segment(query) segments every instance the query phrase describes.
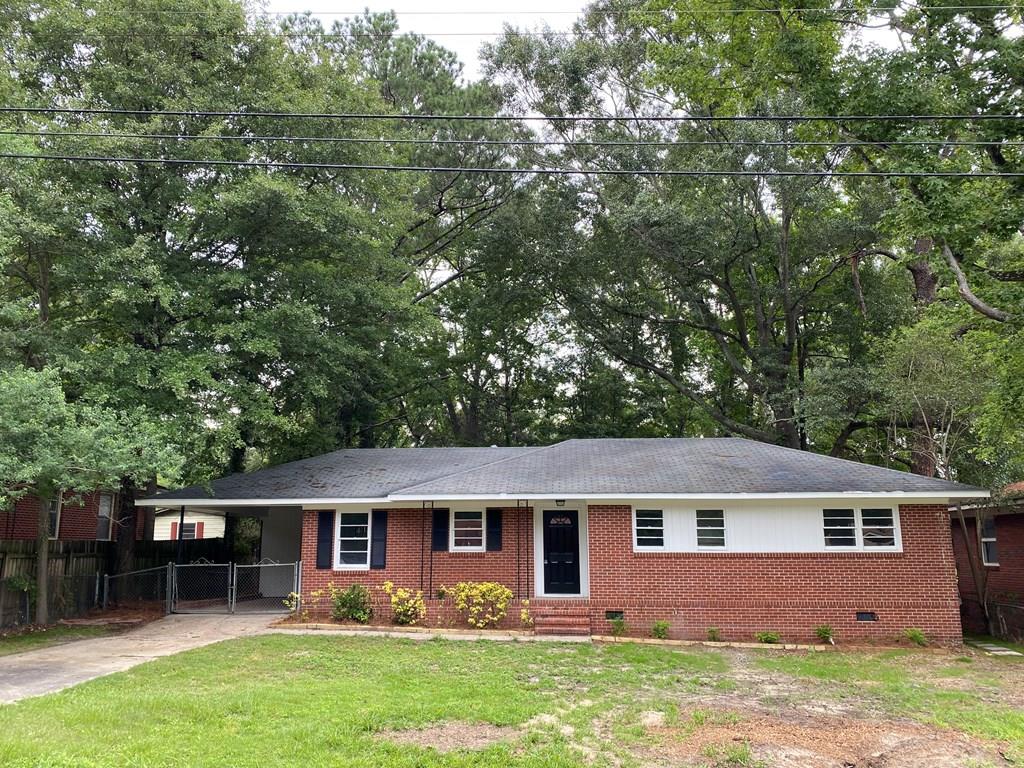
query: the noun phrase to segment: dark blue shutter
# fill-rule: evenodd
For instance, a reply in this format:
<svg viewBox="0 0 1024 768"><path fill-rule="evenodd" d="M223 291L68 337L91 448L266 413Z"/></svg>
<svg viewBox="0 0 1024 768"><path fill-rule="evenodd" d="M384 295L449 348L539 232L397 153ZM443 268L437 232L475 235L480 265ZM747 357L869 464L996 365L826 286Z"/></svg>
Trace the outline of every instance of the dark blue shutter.
<svg viewBox="0 0 1024 768"><path fill-rule="evenodd" d="M446 509L433 509L432 528L432 540L431 547L432 551L447 551L449 538L449 511Z"/></svg>
<svg viewBox="0 0 1024 768"><path fill-rule="evenodd" d="M486 551L500 551L502 548L502 509L491 508L486 510Z"/></svg>
<svg viewBox="0 0 1024 768"><path fill-rule="evenodd" d="M318 511L317 538L316 563L316 569L332 569L333 553L334 521L335 515L334 511Z"/></svg>
<svg viewBox="0 0 1024 768"><path fill-rule="evenodd" d="M387 510L373 510L372 515L371 538L370 569L384 569L386 565L387 521Z"/></svg>

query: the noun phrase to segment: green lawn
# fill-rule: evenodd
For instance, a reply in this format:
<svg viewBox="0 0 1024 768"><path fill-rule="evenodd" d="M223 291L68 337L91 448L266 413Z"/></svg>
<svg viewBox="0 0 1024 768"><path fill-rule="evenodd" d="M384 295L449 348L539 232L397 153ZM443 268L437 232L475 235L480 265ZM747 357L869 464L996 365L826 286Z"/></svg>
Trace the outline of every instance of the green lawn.
<svg viewBox="0 0 1024 768"><path fill-rule="evenodd" d="M70 641L103 636L110 634L114 631L118 631L105 626L68 626L58 625L41 629L9 630L0 633L0 656L23 652Z"/></svg>
<svg viewBox="0 0 1024 768"><path fill-rule="evenodd" d="M404 640L303 635L270 635L219 644L159 660L55 694L0 708L0 765L16 767L229 766L233 768L273 766L431 767L508 766L637 766L650 764L652 755L708 724L742 727L744 702L775 701L756 692L749 674L783 675L799 684L792 701L857 697L905 711L922 722L954 726L1024 753L1024 722L1021 712L987 702L984 693L952 690L982 662L904 652L871 655L717 651L624 644L607 645ZM399 744L380 737L381 732L442 724L446 729L474 723L516 727L508 739L473 750L438 751L425 745ZM765 766L742 740L702 748L699 765L724 766ZM936 685L902 679L920 658L935 667ZM648 728L653 713L660 728ZM1001 678L986 670L998 687Z"/></svg>

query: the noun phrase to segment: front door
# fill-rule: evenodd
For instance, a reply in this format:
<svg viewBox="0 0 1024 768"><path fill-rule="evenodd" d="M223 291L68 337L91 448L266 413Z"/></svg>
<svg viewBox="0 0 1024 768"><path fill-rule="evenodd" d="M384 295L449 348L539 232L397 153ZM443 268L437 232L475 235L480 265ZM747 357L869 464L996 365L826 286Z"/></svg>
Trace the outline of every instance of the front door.
<svg viewBox="0 0 1024 768"><path fill-rule="evenodd" d="M549 594L581 594L579 554L580 553L578 512L574 510L544 510L543 518L544 593Z"/></svg>

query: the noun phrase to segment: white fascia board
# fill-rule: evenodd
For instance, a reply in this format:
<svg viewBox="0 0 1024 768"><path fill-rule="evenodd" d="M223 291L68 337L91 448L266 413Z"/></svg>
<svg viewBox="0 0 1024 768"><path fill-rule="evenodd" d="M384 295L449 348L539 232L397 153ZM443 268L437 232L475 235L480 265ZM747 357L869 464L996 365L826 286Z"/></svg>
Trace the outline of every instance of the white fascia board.
<svg viewBox="0 0 1024 768"><path fill-rule="evenodd" d="M529 500L584 499L590 501L646 500L651 499L680 500L727 499L739 500L780 499L887 499L914 500L946 500L960 498L988 498L991 494L985 490L956 492L946 491L922 492L805 492L783 493L693 493L585 494L573 493L473 494L449 494L433 495L411 494L394 494L388 497L390 501Z"/></svg>
<svg viewBox="0 0 1024 768"><path fill-rule="evenodd" d="M799 499L882 499L917 500L947 500L991 497L990 491L982 490L962 491L904 492L810 492L776 493L649 493L627 494L532 493L512 494L491 493L487 494L393 494L386 497L357 498L341 497L278 499L167 499L153 498L136 500L136 506L174 508L183 506L187 507L300 506L308 508L346 504L382 504L400 502L457 501L585 499L589 501L648 500L654 499L679 500L731 499L736 500Z"/></svg>
<svg viewBox="0 0 1024 768"><path fill-rule="evenodd" d="M216 507L253 506L327 506L339 504L376 504L387 503L390 499L381 497L367 498L342 498L306 498L284 499L262 499L258 498L244 499L165 499L157 498L141 499L136 501L136 506L143 507L161 507L170 508L198 506Z"/></svg>

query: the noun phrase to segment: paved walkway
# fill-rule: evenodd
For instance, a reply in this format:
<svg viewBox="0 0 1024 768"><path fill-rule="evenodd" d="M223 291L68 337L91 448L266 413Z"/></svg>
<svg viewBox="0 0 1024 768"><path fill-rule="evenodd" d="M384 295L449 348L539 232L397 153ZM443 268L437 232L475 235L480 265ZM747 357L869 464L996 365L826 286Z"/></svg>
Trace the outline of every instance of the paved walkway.
<svg viewBox="0 0 1024 768"><path fill-rule="evenodd" d="M0 657L0 704L57 691L102 676L127 669L159 657L170 655L220 641L267 632L270 623L280 617L273 615L171 615L129 632L108 637L76 641L13 655Z"/></svg>
<svg viewBox="0 0 1024 768"><path fill-rule="evenodd" d="M1017 651L994 643L983 641L968 641L968 644L983 650L989 655L1004 656L1020 656L1024 655Z"/></svg>

